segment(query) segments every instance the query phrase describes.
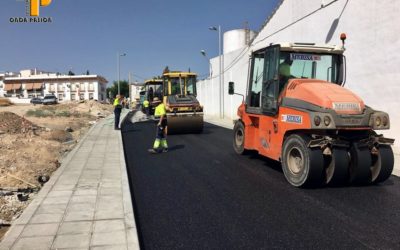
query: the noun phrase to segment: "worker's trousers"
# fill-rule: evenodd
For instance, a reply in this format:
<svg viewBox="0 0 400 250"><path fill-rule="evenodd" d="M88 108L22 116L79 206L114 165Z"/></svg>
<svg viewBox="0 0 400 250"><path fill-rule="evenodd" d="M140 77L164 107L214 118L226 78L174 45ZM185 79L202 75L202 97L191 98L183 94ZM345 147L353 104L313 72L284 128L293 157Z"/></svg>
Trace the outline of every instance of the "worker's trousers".
<svg viewBox="0 0 400 250"><path fill-rule="evenodd" d="M114 128L117 129L119 128L120 118L121 113L122 109L121 107L115 107L114 112L115 117L114 124Z"/></svg>
<svg viewBox="0 0 400 250"><path fill-rule="evenodd" d="M160 148L160 144L163 149L168 149L168 146L166 138L166 132L165 134L166 127L160 126L157 125L157 129L155 143L154 141L153 148L156 149L156 150Z"/></svg>

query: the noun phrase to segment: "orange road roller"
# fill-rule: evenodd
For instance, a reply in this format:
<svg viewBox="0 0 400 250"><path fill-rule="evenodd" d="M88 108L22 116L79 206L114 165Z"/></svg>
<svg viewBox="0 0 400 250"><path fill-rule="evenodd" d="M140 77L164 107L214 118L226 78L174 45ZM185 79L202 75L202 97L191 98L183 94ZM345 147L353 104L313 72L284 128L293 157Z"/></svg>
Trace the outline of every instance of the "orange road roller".
<svg viewBox="0 0 400 250"><path fill-rule="evenodd" d="M289 183L295 187L351 184L362 185L382 182L389 178L393 170L394 158L391 146L395 141L377 133L376 130L386 130L390 128L390 119L387 113L375 110L364 103L362 99L344 86L346 73L346 60L344 54L344 43L345 35L341 34L342 45L334 46L309 43L276 43L252 52L251 57L247 89L247 93L237 111L239 118L235 123L233 134L233 148L239 154L244 154L250 151L255 151L264 156L281 162L284 175ZM229 94L234 94L234 82L229 82Z"/></svg>

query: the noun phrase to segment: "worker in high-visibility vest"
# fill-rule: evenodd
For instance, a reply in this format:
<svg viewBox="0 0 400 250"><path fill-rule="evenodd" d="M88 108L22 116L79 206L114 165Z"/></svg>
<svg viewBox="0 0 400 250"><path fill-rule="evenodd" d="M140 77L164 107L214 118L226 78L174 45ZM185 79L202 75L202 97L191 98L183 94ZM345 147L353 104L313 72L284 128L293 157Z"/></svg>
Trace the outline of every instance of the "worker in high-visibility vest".
<svg viewBox="0 0 400 250"><path fill-rule="evenodd" d="M122 95L117 95L113 102L114 110L115 119L114 128L116 130L120 130L119 126L120 120L120 116L122 109Z"/></svg>
<svg viewBox="0 0 400 250"><path fill-rule="evenodd" d="M149 149L150 154L151 153L155 153L168 152L168 146L166 137L167 135L167 121L166 110L165 105L157 98L159 97L154 97L153 102L153 103L157 105L154 116L157 122L157 127L156 138L153 145L153 148Z"/></svg>
<svg viewBox="0 0 400 250"><path fill-rule="evenodd" d="M291 75L291 66L293 62L293 60L288 59L290 58L285 58L284 62L282 62L279 66L278 70L279 76L279 95L281 92L287 83L288 83L289 79L296 78L295 76Z"/></svg>
<svg viewBox="0 0 400 250"><path fill-rule="evenodd" d="M143 105L146 116L149 116L149 104L150 104L148 100L144 100L143 103Z"/></svg>

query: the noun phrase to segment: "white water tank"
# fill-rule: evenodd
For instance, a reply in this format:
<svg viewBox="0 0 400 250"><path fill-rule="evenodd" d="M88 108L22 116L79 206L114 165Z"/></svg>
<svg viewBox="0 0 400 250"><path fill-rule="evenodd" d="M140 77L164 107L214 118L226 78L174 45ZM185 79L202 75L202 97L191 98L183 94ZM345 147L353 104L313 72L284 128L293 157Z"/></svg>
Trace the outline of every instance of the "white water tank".
<svg viewBox="0 0 400 250"><path fill-rule="evenodd" d="M239 49L244 47L248 45L251 40L255 37L256 33L256 32L253 31L248 29L234 29L236 30L232 30L225 32L224 31L223 40L223 53L225 54Z"/></svg>

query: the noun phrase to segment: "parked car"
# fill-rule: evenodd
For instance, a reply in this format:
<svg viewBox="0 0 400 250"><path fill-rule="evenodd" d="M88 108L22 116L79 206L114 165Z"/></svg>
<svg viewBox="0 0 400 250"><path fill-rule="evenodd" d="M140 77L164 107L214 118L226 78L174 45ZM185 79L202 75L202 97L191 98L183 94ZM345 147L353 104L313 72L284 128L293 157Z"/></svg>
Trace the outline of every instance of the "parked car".
<svg viewBox="0 0 400 250"><path fill-rule="evenodd" d="M43 98L42 102L44 105L51 104L57 104L58 102L56 96L52 95L47 95Z"/></svg>
<svg viewBox="0 0 400 250"><path fill-rule="evenodd" d="M33 97L30 101L31 104L42 104L42 99L38 97Z"/></svg>

